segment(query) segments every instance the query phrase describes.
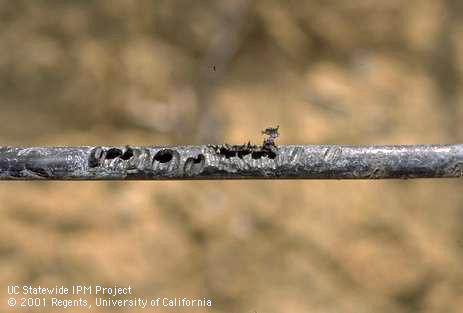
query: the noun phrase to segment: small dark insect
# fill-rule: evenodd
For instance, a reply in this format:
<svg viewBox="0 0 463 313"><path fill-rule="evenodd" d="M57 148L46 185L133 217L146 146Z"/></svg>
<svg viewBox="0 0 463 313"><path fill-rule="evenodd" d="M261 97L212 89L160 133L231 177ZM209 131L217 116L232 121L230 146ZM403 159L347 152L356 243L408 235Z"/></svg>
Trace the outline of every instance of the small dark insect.
<svg viewBox="0 0 463 313"><path fill-rule="evenodd" d="M214 64L213 66L213 70L215 73L216 70L216 66Z"/></svg>
<svg viewBox="0 0 463 313"><path fill-rule="evenodd" d="M270 136L270 138L275 139L279 136L278 129L279 131L279 125L275 128L270 128L272 127L267 128L261 132L264 134Z"/></svg>
<svg viewBox="0 0 463 313"><path fill-rule="evenodd" d="M275 142L274 144L275 139L279 136L279 131L278 133L279 128L279 124L276 128L269 127L262 131L262 134L264 134L268 136L268 138L265 138L264 141L263 145L268 147L273 146L275 146Z"/></svg>

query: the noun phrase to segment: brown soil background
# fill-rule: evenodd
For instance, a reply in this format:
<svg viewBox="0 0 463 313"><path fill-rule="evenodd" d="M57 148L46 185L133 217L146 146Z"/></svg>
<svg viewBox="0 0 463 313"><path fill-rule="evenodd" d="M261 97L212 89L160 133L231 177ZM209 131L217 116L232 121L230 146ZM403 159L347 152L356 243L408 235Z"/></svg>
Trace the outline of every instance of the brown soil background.
<svg viewBox="0 0 463 313"><path fill-rule="evenodd" d="M463 6L461 1L278 1L171 1L19 1L0 1L0 139L2 145L54 145L127 144L140 145L261 142L260 129L280 124L281 136L277 143L402 144L463 142L463 91ZM158 308L156 312L356 312L461 312L463 305L463 185L461 180L415 180L409 181L277 181L158 182L0 182L0 306L2 312L42 312L38 309L8 309L6 286L12 284L51 286L81 284L130 285L134 288L136 296L147 298L162 296L214 299L212 309ZM91 312L136 312L140 310L98 308ZM89 312L74 307L65 312ZM48 307L43 312L63 312Z"/></svg>

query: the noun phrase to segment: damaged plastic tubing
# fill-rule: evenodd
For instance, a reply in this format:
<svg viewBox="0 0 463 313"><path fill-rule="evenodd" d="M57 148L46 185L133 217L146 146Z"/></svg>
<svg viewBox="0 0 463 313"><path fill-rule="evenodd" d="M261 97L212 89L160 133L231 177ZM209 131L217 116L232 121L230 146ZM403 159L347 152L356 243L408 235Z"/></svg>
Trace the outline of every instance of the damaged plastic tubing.
<svg viewBox="0 0 463 313"><path fill-rule="evenodd" d="M463 145L398 145L376 146L326 145L284 145L268 148L248 145L241 146L219 145L138 147L130 146L111 147L107 146L91 147L0 147L0 180L173 180L200 179L204 180L239 179L375 179L446 178L463 176Z"/></svg>

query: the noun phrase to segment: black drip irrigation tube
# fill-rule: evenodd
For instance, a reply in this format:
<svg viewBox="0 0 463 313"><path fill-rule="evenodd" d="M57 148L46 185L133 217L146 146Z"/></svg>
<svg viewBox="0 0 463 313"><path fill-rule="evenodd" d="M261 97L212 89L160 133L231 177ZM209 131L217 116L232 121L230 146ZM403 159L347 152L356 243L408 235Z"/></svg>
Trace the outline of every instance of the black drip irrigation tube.
<svg viewBox="0 0 463 313"><path fill-rule="evenodd" d="M341 145L276 145L274 141L278 134L278 128L269 128L262 132L268 136L261 146L248 144L238 145L157 146L147 147L123 146L43 147L0 147L0 180L211 180L234 179L389 179L440 178L463 177L463 144L443 145L373 145L363 146Z"/></svg>

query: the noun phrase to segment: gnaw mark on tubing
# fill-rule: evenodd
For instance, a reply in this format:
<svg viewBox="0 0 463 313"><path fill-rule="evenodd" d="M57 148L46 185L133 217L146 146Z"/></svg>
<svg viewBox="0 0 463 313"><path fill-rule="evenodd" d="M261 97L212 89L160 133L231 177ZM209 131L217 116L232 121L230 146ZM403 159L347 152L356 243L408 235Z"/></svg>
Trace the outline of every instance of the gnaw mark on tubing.
<svg viewBox="0 0 463 313"><path fill-rule="evenodd" d="M251 154L252 159L256 160L261 158L266 157L270 159L275 159L278 153L278 149L275 143L275 139L279 136L278 130L279 126L274 128L270 127L261 132L268 137L264 139L262 146L251 145L249 141L247 144L239 145L227 145L229 144L212 146L215 150L218 155L223 156L227 159L229 159L233 157L237 157L241 159L245 156Z"/></svg>
<svg viewBox="0 0 463 313"><path fill-rule="evenodd" d="M134 152L132 148L128 147L124 149L114 148L105 149L101 147L95 147L90 153L88 163L91 168L97 167L103 164L105 160L111 160L119 158L125 161L129 160L134 156Z"/></svg>
<svg viewBox="0 0 463 313"><path fill-rule="evenodd" d="M174 152L173 151L169 149L165 149L158 152L156 154L153 159L153 161L156 161L162 163L166 163L171 161L173 157Z"/></svg>
<svg viewBox="0 0 463 313"><path fill-rule="evenodd" d="M277 158L276 157L277 148L273 146L264 146L258 147L260 146L250 145L249 143L244 145L217 145L213 147L217 155L225 157L227 159L235 157L242 159L247 155L251 154L252 159L259 159L263 157L267 157L271 159Z"/></svg>
<svg viewBox="0 0 463 313"><path fill-rule="evenodd" d="M204 167L205 163L205 156L202 154L200 154L196 157L192 157L188 158L185 162L184 169L184 174L188 176L197 175L201 173Z"/></svg>

